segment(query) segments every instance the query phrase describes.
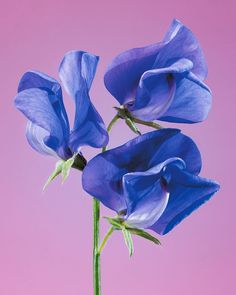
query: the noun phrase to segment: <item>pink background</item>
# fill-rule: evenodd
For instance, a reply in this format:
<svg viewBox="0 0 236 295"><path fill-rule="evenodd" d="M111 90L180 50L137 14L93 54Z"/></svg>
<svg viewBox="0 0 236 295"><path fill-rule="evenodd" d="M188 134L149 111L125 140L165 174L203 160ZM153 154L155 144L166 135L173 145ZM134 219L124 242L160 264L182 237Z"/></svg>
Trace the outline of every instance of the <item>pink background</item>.
<svg viewBox="0 0 236 295"><path fill-rule="evenodd" d="M236 198L234 190L235 178L235 129L233 121L235 117L235 54L236 50L235 17L235 1L227 0L191 0L161 1L157 0L133 1L49 0L45 1L19 0L1 2L0 16L1 64L0 76L1 86L1 119L0 238L0 295L61 295L92 294L91 252L92 238L92 201L81 188L80 173L73 171L69 180L62 187L58 178L42 195L42 187L46 179L54 167L55 159L39 155L30 148L26 141L24 134L26 120L14 108L13 101L19 78L27 69L39 69L57 78L57 69L64 52L73 49L86 50L101 56L101 60L91 95L95 104L107 123L114 114L112 107L117 103L104 88L102 80L105 69L112 57L121 51L132 47L141 46L161 40L173 17L177 17L192 29L202 44L209 66L209 75L208 82L214 94L214 105L206 123L189 126L179 126L196 141L201 150L204 164L202 175L218 180L222 186L221 190L214 199L186 220L172 232L161 238L163 246L157 247L140 239L135 239L135 256L130 260L120 233L116 233L103 253L102 260L103 295L131 294L196 295L202 294L231 295L236 294L235 281L235 250L236 246L235 223ZM111 145L121 144L133 136L121 121L114 129ZM98 151L85 149L86 156L90 157ZM66 97L66 103L72 113L72 103ZM108 226L103 222L103 232ZM103 210L103 214L113 214Z"/></svg>

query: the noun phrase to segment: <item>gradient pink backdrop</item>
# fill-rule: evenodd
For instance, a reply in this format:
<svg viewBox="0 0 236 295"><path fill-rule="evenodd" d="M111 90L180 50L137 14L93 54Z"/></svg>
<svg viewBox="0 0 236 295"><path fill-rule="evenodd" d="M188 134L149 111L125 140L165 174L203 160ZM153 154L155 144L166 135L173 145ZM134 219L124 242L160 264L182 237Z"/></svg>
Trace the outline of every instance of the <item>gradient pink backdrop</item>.
<svg viewBox="0 0 236 295"><path fill-rule="evenodd" d="M235 54L236 50L235 17L235 1L204 0L194 1L190 0L162 1L157 0L133 1L88 1L59 0L55 1L9 0L1 3L0 15L1 65L0 73L1 89L0 119L1 123L0 234L0 295L63 295L92 294L92 247L92 201L81 188L80 174L74 171L68 181L62 186L56 180L42 195L42 187L47 177L54 167L55 159L39 155L30 148L25 139L24 132L26 119L14 109L13 100L20 76L28 69L39 69L57 78L57 69L64 52L73 49L83 49L102 56L92 91L92 99L107 123L114 114L112 107L117 103L104 88L102 80L105 69L112 57L121 51L132 47L141 46L161 40L173 17L177 17L194 31L202 44L209 66L209 74L208 83L212 89L214 96L213 108L207 121L202 124L189 126L183 125L179 126L196 141L201 150L204 164L202 175L218 180L222 186L221 191L208 203L169 234L161 239L164 246L158 247L140 239L135 239L135 257L130 259L119 232L113 236L102 257L103 295L129 294L192 295L206 294L223 295L236 295L235 280L235 251L236 245L235 222L236 199L234 190L235 180L235 95ZM110 140L113 146L124 142L132 135L121 121L115 128ZM98 151L86 149L86 154L89 158ZM66 103L72 113L72 103L66 99ZM108 227L103 222L103 231Z"/></svg>

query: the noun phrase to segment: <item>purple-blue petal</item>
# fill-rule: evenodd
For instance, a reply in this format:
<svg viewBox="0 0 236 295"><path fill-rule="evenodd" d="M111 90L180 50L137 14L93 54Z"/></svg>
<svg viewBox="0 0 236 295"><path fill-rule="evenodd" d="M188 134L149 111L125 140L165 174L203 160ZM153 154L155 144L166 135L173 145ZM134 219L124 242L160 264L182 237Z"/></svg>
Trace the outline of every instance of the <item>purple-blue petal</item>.
<svg viewBox="0 0 236 295"><path fill-rule="evenodd" d="M57 156L57 155L56 151L55 153L56 147L54 149L50 147L45 144L45 140L46 138L47 140L49 132L44 129L34 124L30 121L28 121L26 129L26 137L28 141L32 148L36 150L38 152L44 155L48 155Z"/></svg>
<svg viewBox="0 0 236 295"><path fill-rule="evenodd" d="M18 87L18 92L20 92L27 89L34 88L39 88L48 92L52 92L57 95L61 97L61 87L59 83L53 78L41 72L37 71L29 71L24 74L20 80Z"/></svg>
<svg viewBox="0 0 236 295"><path fill-rule="evenodd" d="M83 89L86 89L87 93L89 91L95 75L97 66L99 60L98 56L82 51L70 51L65 54L59 67L59 76L67 93L75 100L78 92L83 92Z"/></svg>
<svg viewBox="0 0 236 295"><path fill-rule="evenodd" d="M185 168L185 163L181 159L177 158L171 158L163 162L144 172L138 172L128 173L123 176L124 197L125 197L127 205L126 223L134 227L141 228L147 228L154 224L157 221L164 211L167 205L169 197L169 193L166 188L166 180L162 177L164 169L169 165L177 165L181 167L181 168Z"/></svg>
<svg viewBox="0 0 236 295"><path fill-rule="evenodd" d="M28 141L30 141L32 146L37 150L41 148L36 146L42 142L41 150L43 151L45 149L44 145L47 145L51 149L52 149L56 152L64 143L64 135L63 130L60 119L58 117L51 103L49 95L47 91L36 88L31 88L19 92L15 99L15 104L18 110L20 110L28 119L32 123L31 127L28 127L27 134ZM40 129L44 129L44 131L40 130L36 130L36 126L40 127Z"/></svg>
<svg viewBox="0 0 236 295"><path fill-rule="evenodd" d="M186 165L186 169L192 173L197 174L201 168L201 156L194 142L188 137L180 133L180 131L176 129L162 129L162 130L150 132L136 138L119 147L110 150L97 156L90 161L85 168L83 174L83 186L86 191L101 201L106 206L118 212L127 209L127 204L124 196L122 178L126 173L138 172L142 172L146 171L170 158L176 157L182 159Z"/></svg>
<svg viewBox="0 0 236 295"><path fill-rule="evenodd" d="M139 81L143 73L151 68L162 45L160 42L155 44L140 48L136 48L128 50L120 54L113 59L106 72L104 77L104 81L105 85L108 90L119 102L122 105L134 100L137 86L138 88Z"/></svg>
<svg viewBox="0 0 236 295"><path fill-rule="evenodd" d="M60 84L53 78L45 74L38 71L29 71L24 74L21 79L19 83L18 90L18 92L20 92L27 89L36 88L46 91L48 94L49 99L53 108L61 123L61 125L63 129L64 138L68 140L69 132L69 123L66 111L64 105L62 97L62 92Z"/></svg>
<svg viewBox="0 0 236 295"><path fill-rule="evenodd" d="M134 102L133 106L127 106L128 110L130 111L133 116L147 121L152 121L158 119L168 110L171 105L176 93L176 88L178 87L176 79L180 74L180 76L188 72L193 66L192 62L187 59L180 59L170 66L171 67L150 70L145 72L142 76L140 80L139 86L137 89L136 98ZM183 107L184 111L186 109Z"/></svg>
<svg viewBox="0 0 236 295"><path fill-rule="evenodd" d="M108 134L105 126L103 121L101 117L91 102L88 93L84 93L83 97L79 94L77 101L78 110L81 110L76 119L76 128L71 132L69 141L69 145L72 151L77 152L79 147L87 145L95 148L99 148L108 145Z"/></svg>
<svg viewBox="0 0 236 295"><path fill-rule="evenodd" d="M158 68L167 67L177 60L184 58L191 60L193 64L192 72L201 80L205 79L207 75L207 65L201 48L199 43L197 39L190 29L189 29L178 20L174 19L163 40L164 45L160 51L152 68Z"/></svg>
<svg viewBox="0 0 236 295"><path fill-rule="evenodd" d="M149 228L162 235L166 234L171 230L185 218L200 206L212 197L215 192L219 190L219 184L214 181L207 179L188 173L187 171L181 170L177 167L172 167L171 171L169 171L170 175L170 181L167 186L167 188L170 194L169 200L166 208L164 212L154 225Z"/></svg>
<svg viewBox="0 0 236 295"><path fill-rule="evenodd" d="M162 184L162 178L158 179L143 191L147 194L137 203L133 212L129 214L125 220L128 225L132 227L144 229L149 227L153 225L157 219L161 216L165 209L167 205L169 197L169 194L166 189L163 183ZM136 191L133 191L134 196ZM131 193L129 190L129 194ZM137 194L139 193L137 190Z"/></svg>
<svg viewBox="0 0 236 295"><path fill-rule="evenodd" d="M106 145L108 141L108 135L104 123L102 119L91 102L89 96L89 92L96 70L98 61L98 57L89 53L80 51L69 51L64 57L59 68L59 76L67 92L74 99L76 108L74 126L70 136L69 145L73 152L77 152L82 145L89 145L93 147L101 147Z"/></svg>
<svg viewBox="0 0 236 295"><path fill-rule="evenodd" d="M158 118L159 120L172 122L183 123L193 123L200 122L206 119L211 108L212 97L210 89L193 74L190 72L185 75L175 75L176 87L176 91L172 101L166 112L162 113L162 116Z"/></svg>
<svg viewBox="0 0 236 295"><path fill-rule="evenodd" d="M162 42L139 48L135 48L125 51L114 58L107 70L104 77L104 83L109 92L118 100L121 105L133 103L137 97L136 98L136 93L141 77L146 71L156 69L167 68L180 59L187 59L191 61L193 65L192 67L192 71L200 80L204 80L207 75L207 65L202 50L198 41L192 32L187 27L177 20L174 19L167 32Z"/></svg>
<svg viewBox="0 0 236 295"><path fill-rule="evenodd" d="M127 172L127 168L125 167L122 168L118 166L116 162L114 164L114 155L109 151L98 155L88 162L84 170L82 176L82 183L84 190L94 197L100 201L107 207L119 213L119 212L127 209L124 197L123 198L122 176Z"/></svg>

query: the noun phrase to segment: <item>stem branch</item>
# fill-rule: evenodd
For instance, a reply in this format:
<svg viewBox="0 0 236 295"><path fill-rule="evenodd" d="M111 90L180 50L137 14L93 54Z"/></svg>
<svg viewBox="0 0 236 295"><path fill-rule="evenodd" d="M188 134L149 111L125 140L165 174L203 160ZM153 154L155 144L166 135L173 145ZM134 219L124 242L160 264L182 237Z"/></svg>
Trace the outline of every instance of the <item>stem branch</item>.
<svg viewBox="0 0 236 295"><path fill-rule="evenodd" d="M111 130L113 126L120 118L120 117L118 114L114 116L114 117L109 124L107 128L107 129L108 134ZM105 152L107 148L107 146L105 146L102 148L102 152Z"/></svg>
<svg viewBox="0 0 236 295"><path fill-rule="evenodd" d="M114 232L115 229L112 225L106 234L98 250L98 252L100 255L106 243L113 232Z"/></svg>

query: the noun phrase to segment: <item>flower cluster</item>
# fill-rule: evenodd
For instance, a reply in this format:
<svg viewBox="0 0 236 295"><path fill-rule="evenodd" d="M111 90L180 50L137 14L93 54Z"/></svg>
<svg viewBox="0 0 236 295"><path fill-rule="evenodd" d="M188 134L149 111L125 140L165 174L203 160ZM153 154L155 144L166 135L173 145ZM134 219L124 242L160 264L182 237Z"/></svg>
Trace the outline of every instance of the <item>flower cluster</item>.
<svg viewBox="0 0 236 295"><path fill-rule="evenodd" d="M16 106L28 119L26 135L31 146L40 153L57 156L65 162L74 157L77 161L73 167L83 170L82 179L83 189L92 196L117 213L115 221L129 229L150 229L162 235L167 233L192 212L209 199L220 188L217 182L199 176L201 168L201 155L195 143L178 129L164 128L140 135L123 145L98 154L87 163L80 149L85 145L97 148L104 147L108 144L108 134L102 119L91 102L89 92L97 67L98 57L89 53L80 51L71 51L65 55L59 68L59 77L67 93L73 98L75 105L74 127L70 129L68 118L63 102L61 85L56 80L42 73L34 71L25 73L20 81L17 95L15 101ZM120 54L113 59L104 76L105 86L120 104L118 109L123 111L132 126L137 122L146 124L156 120L180 123L195 123L205 120L211 107L211 91L203 81L207 75L207 66L199 42L191 31L179 21L174 19L162 42L140 48L131 49ZM124 118L118 113L117 118Z"/></svg>

